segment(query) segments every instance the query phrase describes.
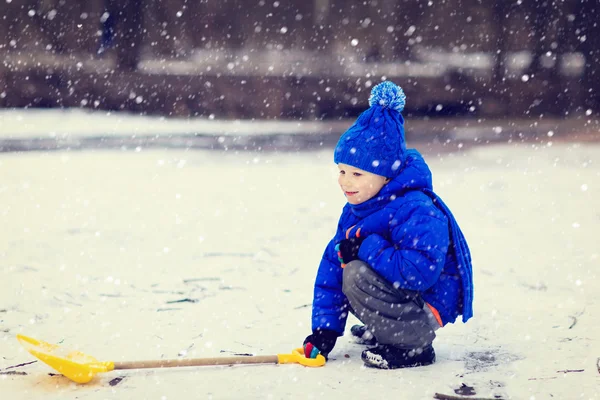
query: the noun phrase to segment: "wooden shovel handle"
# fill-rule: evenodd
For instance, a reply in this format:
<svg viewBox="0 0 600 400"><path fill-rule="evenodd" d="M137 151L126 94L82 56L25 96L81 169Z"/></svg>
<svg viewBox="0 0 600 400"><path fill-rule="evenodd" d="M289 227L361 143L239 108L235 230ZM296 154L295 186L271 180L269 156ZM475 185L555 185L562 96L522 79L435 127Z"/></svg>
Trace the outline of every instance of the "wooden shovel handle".
<svg viewBox="0 0 600 400"><path fill-rule="evenodd" d="M208 358L186 359L156 360L121 362L114 362L114 370L133 369L156 368L178 367L195 366L207 366L226 365L249 364L278 364L278 355L268 355L266 356L244 356L222 357Z"/></svg>

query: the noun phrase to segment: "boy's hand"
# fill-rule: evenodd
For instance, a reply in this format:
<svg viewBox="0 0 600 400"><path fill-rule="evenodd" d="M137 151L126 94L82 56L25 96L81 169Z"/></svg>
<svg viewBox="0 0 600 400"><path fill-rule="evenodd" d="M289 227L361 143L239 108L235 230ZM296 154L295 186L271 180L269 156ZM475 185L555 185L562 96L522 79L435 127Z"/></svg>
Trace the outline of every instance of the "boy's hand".
<svg viewBox="0 0 600 400"><path fill-rule="evenodd" d="M358 259L358 253L361 245L364 239L363 237L352 237L343 240L334 248L337 250L338 258L342 264L346 264L350 262Z"/></svg>
<svg viewBox="0 0 600 400"><path fill-rule="evenodd" d="M336 343L338 335L335 331L324 329L318 329L306 338L303 345L305 358L316 358L319 353L327 359L328 355L333 349Z"/></svg>

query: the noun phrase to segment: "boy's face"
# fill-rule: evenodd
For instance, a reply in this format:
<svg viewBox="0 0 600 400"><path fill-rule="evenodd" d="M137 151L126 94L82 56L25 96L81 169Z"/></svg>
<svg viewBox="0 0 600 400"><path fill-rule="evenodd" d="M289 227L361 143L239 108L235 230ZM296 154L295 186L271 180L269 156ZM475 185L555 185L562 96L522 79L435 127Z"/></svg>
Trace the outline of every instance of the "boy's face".
<svg viewBox="0 0 600 400"><path fill-rule="evenodd" d="M388 178L359 169L346 164L338 163L339 173L338 181L342 190L346 197L348 202L353 205L360 204L372 198L380 191L383 186L389 182Z"/></svg>

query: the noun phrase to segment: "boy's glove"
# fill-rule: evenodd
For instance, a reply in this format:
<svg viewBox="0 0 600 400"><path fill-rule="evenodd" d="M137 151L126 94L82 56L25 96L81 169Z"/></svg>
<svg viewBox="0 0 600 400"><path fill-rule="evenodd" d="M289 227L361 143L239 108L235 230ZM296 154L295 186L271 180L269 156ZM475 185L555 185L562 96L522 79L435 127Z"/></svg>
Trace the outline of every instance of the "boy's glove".
<svg viewBox="0 0 600 400"><path fill-rule="evenodd" d="M350 237L350 238L342 240L335 248L338 254L338 258L341 263L346 264L350 262L358 259L358 253L361 245L364 240L364 237Z"/></svg>
<svg viewBox="0 0 600 400"><path fill-rule="evenodd" d="M338 333L334 331L325 329L318 329L306 338L303 345L305 358L316 358L319 353L327 359L328 355L333 349L337 341Z"/></svg>

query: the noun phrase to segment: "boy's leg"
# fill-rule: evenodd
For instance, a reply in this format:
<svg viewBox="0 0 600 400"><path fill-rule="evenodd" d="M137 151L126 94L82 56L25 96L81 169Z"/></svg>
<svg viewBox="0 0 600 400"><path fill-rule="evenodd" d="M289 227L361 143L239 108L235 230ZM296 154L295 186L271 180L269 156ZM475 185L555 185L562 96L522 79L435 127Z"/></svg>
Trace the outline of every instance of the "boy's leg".
<svg viewBox="0 0 600 400"><path fill-rule="evenodd" d="M357 318L363 322L376 338L379 344L390 345L405 349L415 349L430 345L436 337L434 330L439 326L433 315L417 292L395 288L364 262L357 260L346 265L343 276L343 290Z"/></svg>

